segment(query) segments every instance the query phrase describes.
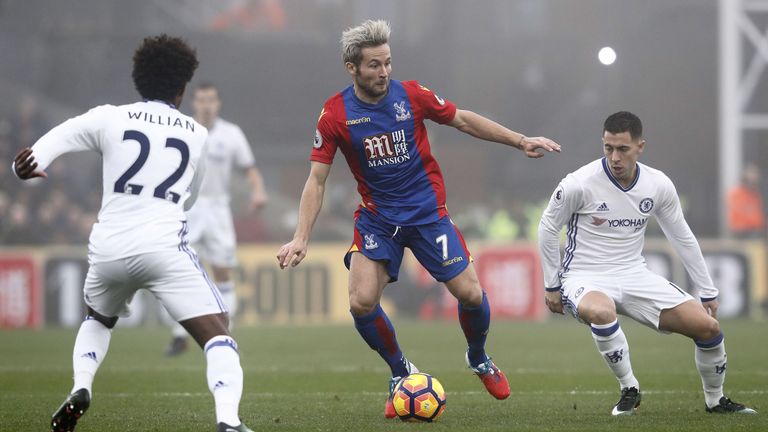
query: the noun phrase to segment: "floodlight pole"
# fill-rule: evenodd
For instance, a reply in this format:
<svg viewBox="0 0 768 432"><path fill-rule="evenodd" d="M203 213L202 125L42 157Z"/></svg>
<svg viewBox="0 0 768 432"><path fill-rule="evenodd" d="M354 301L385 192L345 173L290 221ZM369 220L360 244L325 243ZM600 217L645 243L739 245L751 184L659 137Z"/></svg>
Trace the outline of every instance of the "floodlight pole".
<svg viewBox="0 0 768 432"><path fill-rule="evenodd" d="M719 0L719 61L720 89L719 114L720 118L719 145L720 231L721 236L728 235L727 212L727 192L738 183L743 162L743 137L746 130L768 130L768 113L753 113L749 111L750 102L768 64L768 34L758 29L754 19L758 14L768 13L768 0ZM754 47L754 52L746 68L742 67L744 47L747 43Z"/></svg>

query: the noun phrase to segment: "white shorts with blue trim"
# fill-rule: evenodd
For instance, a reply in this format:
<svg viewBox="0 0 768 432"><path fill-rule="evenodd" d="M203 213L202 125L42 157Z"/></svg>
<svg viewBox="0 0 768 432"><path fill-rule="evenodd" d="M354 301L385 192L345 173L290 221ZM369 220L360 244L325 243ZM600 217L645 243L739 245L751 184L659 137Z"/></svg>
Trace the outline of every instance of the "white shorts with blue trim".
<svg viewBox="0 0 768 432"><path fill-rule="evenodd" d="M184 244L175 250L142 254L113 261L91 263L84 285L84 296L86 304L95 311L106 317L124 317L130 315L130 302L138 289L146 289L152 293L177 322L200 316L227 312L227 308L218 289L201 267L193 250Z"/></svg>
<svg viewBox="0 0 768 432"><path fill-rule="evenodd" d="M233 268L237 265L236 250L236 237L231 210L227 204L211 205L199 201L187 212L188 230L188 241L192 244L202 260L217 267Z"/></svg>
<svg viewBox="0 0 768 432"><path fill-rule="evenodd" d="M635 270L620 273L600 274L576 273L565 273L561 279L562 283L561 294L565 309L582 322L577 313L579 304L588 292L599 291L612 299L616 306L617 313L627 316L642 324L659 331L659 320L661 311L675 307L694 298L671 282L643 267Z"/></svg>

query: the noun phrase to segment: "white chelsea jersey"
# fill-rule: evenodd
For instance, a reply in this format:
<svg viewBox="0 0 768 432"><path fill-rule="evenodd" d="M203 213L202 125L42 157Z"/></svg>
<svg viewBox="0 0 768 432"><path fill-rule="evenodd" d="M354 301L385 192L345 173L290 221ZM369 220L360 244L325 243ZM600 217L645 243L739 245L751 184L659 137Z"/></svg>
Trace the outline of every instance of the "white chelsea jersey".
<svg viewBox="0 0 768 432"><path fill-rule="evenodd" d="M614 273L628 271L646 264L642 254L645 233L649 217L654 216L679 256L702 298L715 298L718 293L710 277L698 243L685 220L675 188L671 180L662 172L638 162L636 176L632 184L625 189L612 174L604 158L592 162L565 177L552 195L539 225L539 242L546 287L553 288L562 285L559 278L578 273ZM560 254L559 231L567 223L567 239L564 256Z"/></svg>
<svg viewBox="0 0 768 432"><path fill-rule="evenodd" d="M245 136L240 127L235 124L217 117L210 129L207 141L207 150L206 175L201 186L199 195L200 203L228 205L230 200L230 185L233 165L239 169L245 169L254 166L255 162L251 149Z"/></svg>
<svg viewBox="0 0 768 432"><path fill-rule="evenodd" d="M53 129L38 140L31 149L38 164L37 171L45 170L55 158L66 153L89 150L101 153L103 161L103 190L102 205L90 236L89 257L92 262L115 260L135 255L180 247L185 211L194 203L204 172L207 130L193 119L163 102L146 101L122 106L105 105L94 108L84 114L66 121Z"/></svg>

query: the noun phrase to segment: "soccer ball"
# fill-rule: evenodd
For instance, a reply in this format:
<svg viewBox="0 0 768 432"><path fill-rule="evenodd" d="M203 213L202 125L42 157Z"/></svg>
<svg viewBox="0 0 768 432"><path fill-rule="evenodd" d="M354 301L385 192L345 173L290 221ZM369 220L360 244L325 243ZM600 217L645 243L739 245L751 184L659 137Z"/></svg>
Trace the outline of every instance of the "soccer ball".
<svg viewBox="0 0 768 432"><path fill-rule="evenodd" d="M446 396L443 387L439 381L430 375L423 373L414 373L401 380L395 388L392 399L395 410L400 419L404 421L411 421L432 422L437 420L443 414L446 404Z"/></svg>

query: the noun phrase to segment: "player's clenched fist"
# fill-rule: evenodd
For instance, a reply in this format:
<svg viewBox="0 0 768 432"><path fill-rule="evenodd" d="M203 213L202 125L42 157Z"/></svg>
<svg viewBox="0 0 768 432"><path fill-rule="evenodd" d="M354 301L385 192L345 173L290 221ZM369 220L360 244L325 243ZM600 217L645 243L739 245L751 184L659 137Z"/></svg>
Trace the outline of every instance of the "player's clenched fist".
<svg viewBox="0 0 768 432"><path fill-rule="evenodd" d="M549 291L545 293L545 303L551 312L554 313L564 314L563 305L560 291L556 291L550 292Z"/></svg>
<svg viewBox="0 0 768 432"><path fill-rule="evenodd" d="M278 253L277 258L281 268L281 270L289 266L294 267L298 265L306 256L307 252L307 242L295 239L281 247Z"/></svg>
<svg viewBox="0 0 768 432"><path fill-rule="evenodd" d="M19 178L25 180L37 177L48 177L44 172L34 172L38 166L38 163L36 162L31 149L27 147L19 152L15 158L14 163L14 171Z"/></svg>

